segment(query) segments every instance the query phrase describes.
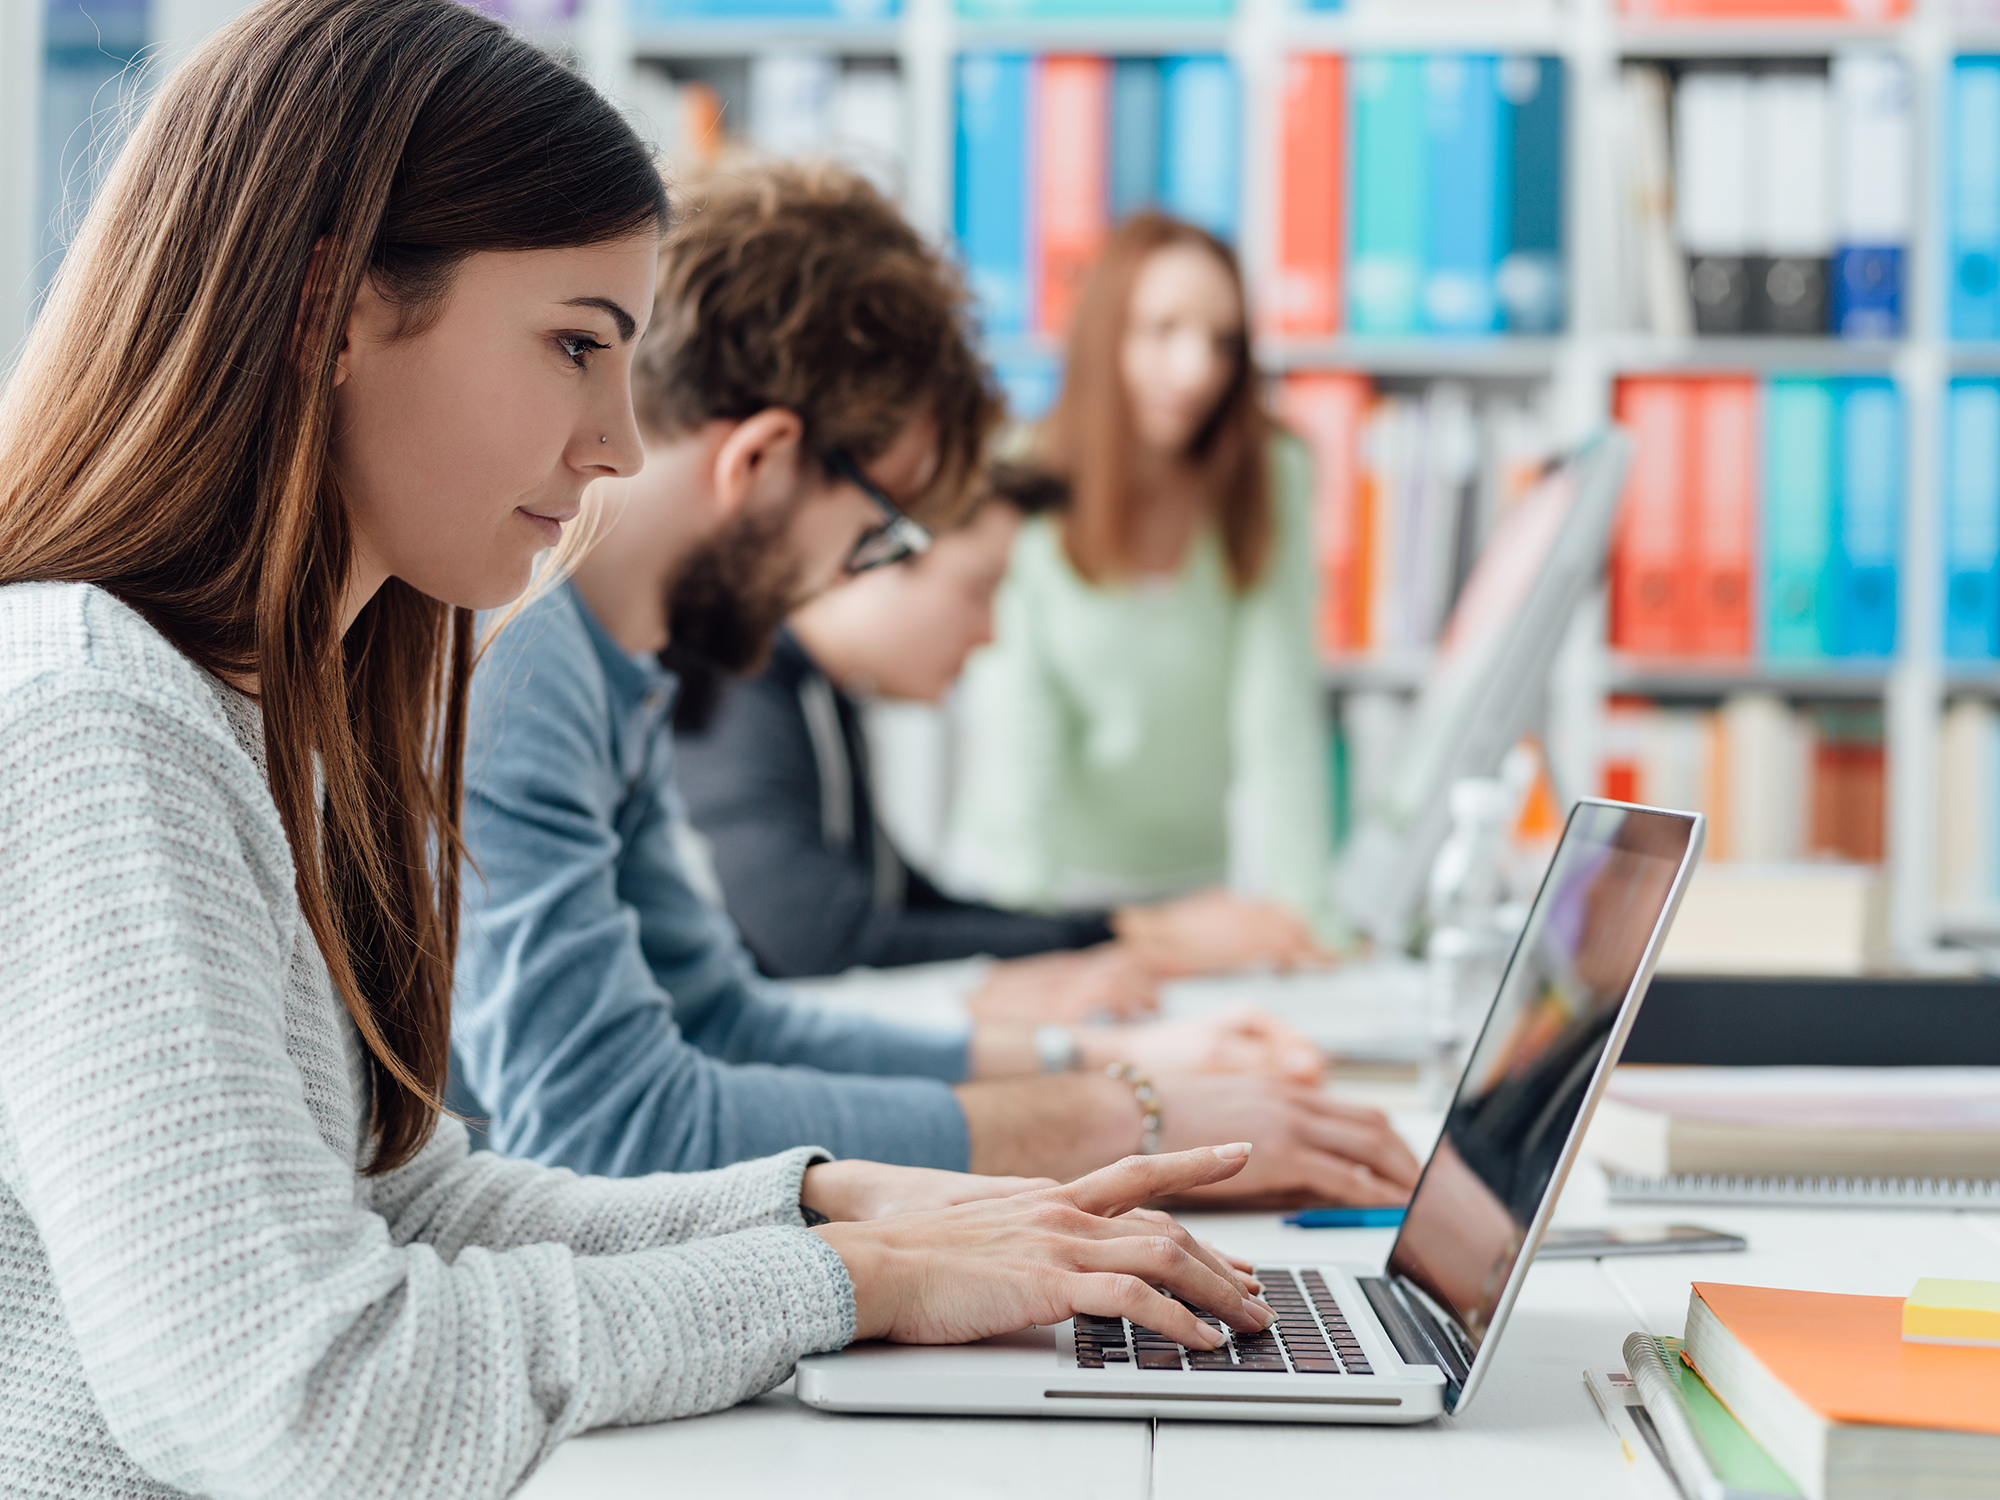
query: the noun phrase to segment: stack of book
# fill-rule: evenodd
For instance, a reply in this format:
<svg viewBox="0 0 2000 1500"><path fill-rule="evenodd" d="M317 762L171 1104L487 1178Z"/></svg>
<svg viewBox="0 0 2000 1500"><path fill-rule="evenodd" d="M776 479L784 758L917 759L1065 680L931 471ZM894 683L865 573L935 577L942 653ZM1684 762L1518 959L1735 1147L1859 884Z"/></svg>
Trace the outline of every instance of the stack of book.
<svg viewBox="0 0 2000 1500"><path fill-rule="evenodd" d="M2000 1488L2000 1350L1906 1340L1902 1297L1844 1295L1699 1282L1692 1286L1684 1341L1635 1332L1624 1343L1627 1372L1586 1372L1587 1387L1635 1465L1649 1451L1659 1470L1645 1470L1651 1493L1723 1500L1805 1495L1814 1500L1887 1500L1990 1495Z"/></svg>
<svg viewBox="0 0 2000 1500"><path fill-rule="evenodd" d="M1904 265L1913 214L1910 85L1905 61L1890 52L1852 51L1831 58L1631 65L1623 71L1619 108L1622 166L1622 297L1629 326L1659 334L1896 337L1905 328ZM1786 14L1807 13L1787 3Z"/></svg>
<svg viewBox="0 0 2000 1500"><path fill-rule="evenodd" d="M1886 768L1882 711L1876 703L1791 704L1767 694L1746 692L1729 695L1719 707L1672 705L1634 697L1613 697L1607 707L1600 750L1602 796L1700 812L1709 817L1708 860L1768 863L1828 857L1873 865L1883 859L1886 800Z"/></svg>
<svg viewBox="0 0 2000 1500"><path fill-rule="evenodd" d="M1563 324L1562 229L1562 65L1557 58L1447 54L1339 56L1300 54L1287 61L1282 108L1276 246L1269 314L1272 332L1299 337L1328 336L1344 328L1364 335L1550 333Z"/></svg>
<svg viewBox="0 0 2000 1500"><path fill-rule="evenodd" d="M955 221L957 239L988 336L1065 334L1082 282L1113 224L1140 208L1159 207L1233 242L1239 214L1240 107L1234 69L1221 54L1154 58L978 53L959 59Z"/></svg>
<svg viewBox="0 0 2000 1500"><path fill-rule="evenodd" d="M1278 386L1277 413L1312 448L1315 472L1315 540L1320 586L1319 640L1328 656L1421 649L1433 645L1493 524L1536 479L1554 447L1551 424L1540 406L1511 395L1444 381L1410 390L1379 391L1363 376L1318 372L1289 375Z"/></svg>
<svg viewBox="0 0 2000 1500"><path fill-rule="evenodd" d="M1646 657L1762 657L1790 661L1891 656L1896 649L1898 572L1904 499L1904 415L1901 394L1887 377L1778 377L1759 384L1746 377L1634 377L1619 381L1615 410L1638 443L1612 554L1611 639L1615 648Z"/></svg>

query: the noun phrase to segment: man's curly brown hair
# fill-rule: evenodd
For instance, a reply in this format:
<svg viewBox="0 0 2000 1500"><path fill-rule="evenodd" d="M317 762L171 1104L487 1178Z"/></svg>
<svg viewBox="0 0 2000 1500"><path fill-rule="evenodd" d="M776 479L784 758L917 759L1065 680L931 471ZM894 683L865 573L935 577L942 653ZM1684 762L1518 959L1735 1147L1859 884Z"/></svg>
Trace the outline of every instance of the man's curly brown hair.
<svg viewBox="0 0 2000 1500"><path fill-rule="evenodd" d="M867 179L834 163L773 162L729 167L675 189L681 217L661 245L655 314L635 360L634 393L639 422L659 437L676 437L714 419L741 420L773 406L794 412L803 422L806 448L817 456L840 450L865 465L886 450L914 418L927 412L937 425L939 463L934 479L909 509L928 524L949 524L972 497L985 444L1003 409L993 378L973 350L969 296L956 269L925 242Z"/></svg>

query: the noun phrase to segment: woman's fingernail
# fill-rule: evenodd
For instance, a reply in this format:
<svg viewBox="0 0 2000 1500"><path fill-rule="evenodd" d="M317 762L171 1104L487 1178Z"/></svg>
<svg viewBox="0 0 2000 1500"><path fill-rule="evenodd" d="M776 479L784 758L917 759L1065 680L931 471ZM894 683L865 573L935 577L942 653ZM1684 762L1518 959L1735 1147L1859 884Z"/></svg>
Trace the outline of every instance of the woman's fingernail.
<svg viewBox="0 0 2000 1500"><path fill-rule="evenodd" d="M1258 1296L1247 1296L1243 1299L1246 1306L1252 1309L1254 1314L1261 1318L1260 1327L1269 1328L1276 1320L1275 1311Z"/></svg>
<svg viewBox="0 0 2000 1500"><path fill-rule="evenodd" d="M1247 1141L1222 1145L1214 1148L1214 1153L1219 1159L1230 1160L1249 1157L1252 1151L1252 1144Z"/></svg>

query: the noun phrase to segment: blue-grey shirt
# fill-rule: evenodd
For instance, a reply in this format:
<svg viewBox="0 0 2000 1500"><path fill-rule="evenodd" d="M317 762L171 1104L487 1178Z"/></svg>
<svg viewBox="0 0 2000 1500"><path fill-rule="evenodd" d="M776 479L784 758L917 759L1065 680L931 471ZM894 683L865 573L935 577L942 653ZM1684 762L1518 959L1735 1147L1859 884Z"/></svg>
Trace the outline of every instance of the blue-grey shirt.
<svg viewBox="0 0 2000 1500"><path fill-rule="evenodd" d="M703 901L686 879L675 848L671 712L677 684L671 672L618 648L567 585L536 601L500 633L475 674L468 727L465 833L469 853L452 1034L452 1105L486 1124L493 1149L598 1175L703 1170L809 1143L840 1156L964 1170L969 1152L965 1118L948 1084L965 1076L967 1034L904 1028L816 1008L758 975L730 919Z"/></svg>

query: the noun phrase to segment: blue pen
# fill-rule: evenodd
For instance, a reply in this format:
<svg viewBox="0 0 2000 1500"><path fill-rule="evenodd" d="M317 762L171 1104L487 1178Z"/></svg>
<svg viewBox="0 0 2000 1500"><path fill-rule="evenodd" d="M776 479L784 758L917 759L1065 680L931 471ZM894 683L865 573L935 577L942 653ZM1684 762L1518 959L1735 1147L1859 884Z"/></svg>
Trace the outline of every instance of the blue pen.
<svg viewBox="0 0 2000 1500"><path fill-rule="evenodd" d="M1405 1211L1402 1207L1364 1207L1360 1208L1327 1208L1303 1210L1285 1217L1284 1223L1305 1228L1353 1228L1398 1227L1404 1219Z"/></svg>

